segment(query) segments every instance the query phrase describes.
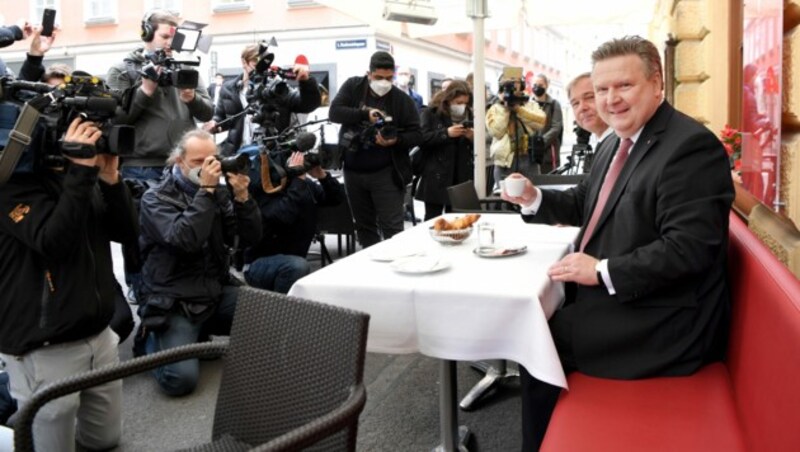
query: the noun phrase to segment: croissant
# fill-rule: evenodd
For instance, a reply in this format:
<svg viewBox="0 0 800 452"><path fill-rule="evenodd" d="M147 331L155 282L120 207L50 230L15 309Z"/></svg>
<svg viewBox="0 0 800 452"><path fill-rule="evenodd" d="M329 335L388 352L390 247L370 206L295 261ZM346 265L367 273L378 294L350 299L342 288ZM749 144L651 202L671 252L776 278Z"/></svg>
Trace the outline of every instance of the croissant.
<svg viewBox="0 0 800 452"><path fill-rule="evenodd" d="M440 218L436 219L433 225L434 230L438 232L438 231L442 231L450 229L450 225L447 220L446 220L442 217L438 217Z"/></svg>
<svg viewBox="0 0 800 452"><path fill-rule="evenodd" d="M457 230L467 229L480 218L480 214L469 214L462 217L457 218L451 221L449 221L441 217L436 220L433 225L434 230L438 231Z"/></svg>

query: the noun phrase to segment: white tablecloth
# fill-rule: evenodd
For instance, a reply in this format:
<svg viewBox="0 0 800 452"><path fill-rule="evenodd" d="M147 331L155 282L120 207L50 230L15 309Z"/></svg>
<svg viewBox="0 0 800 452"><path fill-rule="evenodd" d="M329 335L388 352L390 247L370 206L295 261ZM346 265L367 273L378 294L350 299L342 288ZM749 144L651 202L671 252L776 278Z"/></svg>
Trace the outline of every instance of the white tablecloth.
<svg viewBox="0 0 800 452"><path fill-rule="evenodd" d="M545 273L548 267L571 250L571 244L579 229L527 224L516 214L484 214L480 221L494 222L496 243L511 245L528 245L527 253L504 258L481 258L473 253L478 241L477 231L461 245L443 246L429 236L429 223L425 223L321 269L298 281L290 290L291 295L366 312L371 315L367 350L380 353L422 353L428 356L450 360L508 359L522 364L534 377L552 384L566 387L566 381L546 322L563 299L563 285L551 282ZM395 272L389 263L373 261L372 256L391 254L397 249L416 250L448 260L451 267L435 273L409 275Z"/></svg>

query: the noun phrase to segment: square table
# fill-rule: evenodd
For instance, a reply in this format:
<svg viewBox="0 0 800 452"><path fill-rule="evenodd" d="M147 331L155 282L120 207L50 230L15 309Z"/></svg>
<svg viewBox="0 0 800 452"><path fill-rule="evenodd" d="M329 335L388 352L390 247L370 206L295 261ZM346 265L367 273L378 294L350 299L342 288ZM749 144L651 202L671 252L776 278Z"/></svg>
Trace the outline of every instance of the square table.
<svg viewBox="0 0 800 452"><path fill-rule="evenodd" d="M546 321L563 301L563 284L551 282L546 273L547 268L570 251L579 228L526 224L518 214L483 214L479 222L494 223L496 242L500 245L527 246L527 252L519 255L495 258L478 257L473 251L477 246L477 233L458 245L443 245L434 241L429 234L432 221L426 222L323 268L297 281L288 294L365 312L371 315L367 347L370 352L397 354L418 352L441 360L442 385L440 395L440 416L443 451L458 450L455 375L455 361L473 361L485 359L506 359L521 363L536 379L566 388L566 380ZM392 263L375 261L414 253L435 256L450 266L439 271L419 274L408 274L395 271Z"/></svg>

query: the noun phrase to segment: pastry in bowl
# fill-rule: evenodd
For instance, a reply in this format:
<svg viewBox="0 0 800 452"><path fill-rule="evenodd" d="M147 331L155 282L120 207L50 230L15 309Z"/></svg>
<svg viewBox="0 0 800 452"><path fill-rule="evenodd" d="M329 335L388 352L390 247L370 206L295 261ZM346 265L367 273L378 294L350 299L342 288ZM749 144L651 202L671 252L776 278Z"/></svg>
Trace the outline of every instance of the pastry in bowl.
<svg viewBox="0 0 800 452"><path fill-rule="evenodd" d="M467 239L471 234L473 229L472 225L480 218L480 214L470 214L450 220L441 217L435 220L429 231L432 238L438 242L444 244L455 244L460 243Z"/></svg>

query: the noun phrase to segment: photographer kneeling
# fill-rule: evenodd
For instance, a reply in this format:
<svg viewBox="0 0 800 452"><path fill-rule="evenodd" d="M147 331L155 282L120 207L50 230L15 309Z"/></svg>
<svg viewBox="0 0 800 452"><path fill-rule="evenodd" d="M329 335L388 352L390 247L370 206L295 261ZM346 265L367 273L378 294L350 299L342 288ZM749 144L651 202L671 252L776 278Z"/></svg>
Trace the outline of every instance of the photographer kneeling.
<svg viewBox="0 0 800 452"><path fill-rule="evenodd" d="M118 156L99 152L92 157L80 158L65 155L63 167L38 170L32 173L16 172L0 190L0 294L0 361L10 375L11 393L22 407L40 387L61 379L118 362L118 337L108 326L114 312L115 281L109 242L134 240L138 233L131 198L118 173ZM73 451L76 441L88 449L107 449L116 446L121 436L122 381L118 380L53 400L40 410L34 421L35 450ZM97 124L76 118L70 124L63 139L64 147L92 151L102 134Z"/></svg>
<svg viewBox="0 0 800 452"><path fill-rule="evenodd" d="M226 173L227 187L218 184L223 171L221 162L216 158L217 148L212 135L202 130L193 130L186 133L172 152L167 162L171 166L157 186L150 189L143 195L140 208L141 236L139 244L144 260L142 271L142 291L143 302L140 312L143 327L136 339L147 339L144 345L147 354L195 342L212 334L229 335L236 304L236 289L231 283L229 271L232 248L238 234L242 247L257 243L261 236L261 222L257 207L248 194L249 177L245 174ZM159 367L153 374L164 392L172 396L189 394L195 389L199 376L199 361L195 359Z"/></svg>
<svg viewBox="0 0 800 452"><path fill-rule="evenodd" d="M339 205L344 199L344 190L341 184L320 166L317 159L312 165L302 152L293 152L285 164L289 174L288 182L283 190L271 193L265 192L257 172L251 172L252 179L258 183L250 184L250 193L256 201L261 212L263 227L263 237L259 244L246 250L244 275L247 283L255 287L282 293L287 293L295 281L311 272L306 258L311 242L317 231L317 207Z"/></svg>

